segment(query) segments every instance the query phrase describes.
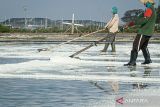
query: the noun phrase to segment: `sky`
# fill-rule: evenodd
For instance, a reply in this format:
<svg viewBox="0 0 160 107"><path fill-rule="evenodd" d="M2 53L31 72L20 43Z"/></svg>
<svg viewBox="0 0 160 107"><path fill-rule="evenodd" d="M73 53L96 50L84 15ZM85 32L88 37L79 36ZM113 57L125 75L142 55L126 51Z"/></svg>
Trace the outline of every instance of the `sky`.
<svg viewBox="0 0 160 107"><path fill-rule="evenodd" d="M111 13L111 9L114 5L115 6L118 8L120 17L123 17L125 11L133 9L144 9L144 5L139 2L139 0L0 0L0 21L10 18L17 17L22 18L20 17L25 17L25 13L24 8L26 8L26 16L31 18L40 17L44 18L45 17L49 18L53 20L58 20L65 19L63 20L71 19L73 12L75 15L75 19L90 20L101 21L106 22L104 21L109 20L112 15ZM157 1L159 0L155 0Z"/></svg>

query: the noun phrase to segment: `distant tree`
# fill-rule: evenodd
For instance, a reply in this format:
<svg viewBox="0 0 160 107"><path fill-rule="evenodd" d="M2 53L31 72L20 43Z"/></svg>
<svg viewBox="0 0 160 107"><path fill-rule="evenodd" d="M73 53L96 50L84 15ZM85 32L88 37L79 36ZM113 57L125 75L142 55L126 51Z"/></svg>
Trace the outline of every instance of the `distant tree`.
<svg viewBox="0 0 160 107"><path fill-rule="evenodd" d="M9 33L10 32L10 28L6 26L0 25L0 33Z"/></svg>
<svg viewBox="0 0 160 107"><path fill-rule="evenodd" d="M126 11L124 15L121 19L123 22L127 23L133 21L135 21L138 16L142 13L145 12L141 9L133 9L135 10L130 10Z"/></svg>

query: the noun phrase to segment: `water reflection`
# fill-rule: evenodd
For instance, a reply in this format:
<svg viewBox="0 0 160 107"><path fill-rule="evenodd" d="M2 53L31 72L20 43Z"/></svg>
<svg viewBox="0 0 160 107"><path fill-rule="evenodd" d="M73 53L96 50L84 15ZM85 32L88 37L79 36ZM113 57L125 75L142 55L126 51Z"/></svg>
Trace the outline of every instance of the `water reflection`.
<svg viewBox="0 0 160 107"><path fill-rule="evenodd" d="M148 66L149 67L144 67L144 75L142 76L146 77L150 77L151 75L150 76L152 69L152 68Z"/></svg>
<svg viewBox="0 0 160 107"><path fill-rule="evenodd" d="M148 87L150 85L148 83L144 83L138 82L139 83L132 84L134 90L135 89L144 89ZM145 77L149 78L150 76L150 75L152 68L148 66L149 67L143 67L144 71L143 76L142 74L142 78L147 78ZM133 72L131 71L136 71L136 66L134 67L129 67L130 71ZM138 75L134 73L134 74L129 75L132 77L137 77Z"/></svg>
<svg viewBox="0 0 160 107"><path fill-rule="evenodd" d="M90 83L99 89L105 92L112 93L118 93L127 89L128 91L134 89L146 89L150 85L152 84L140 82L135 82L131 84L126 81L125 84L120 82L121 81L116 80L118 81L109 81L102 84L101 82L95 82L91 81ZM134 66L136 67L127 67L130 69L128 69L130 73L129 76L131 77L135 77L150 78L151 76L151 74L152 68L148 66L142 67L141 71L139 72L143 72L142 75L136 72L133 71L136 71L140 68L138 67ZM115 68L113 67L107 69L108 72L112 72L113 74L111 74L111 76L115 74L114 73L117 72L113 69Z"/></svg>

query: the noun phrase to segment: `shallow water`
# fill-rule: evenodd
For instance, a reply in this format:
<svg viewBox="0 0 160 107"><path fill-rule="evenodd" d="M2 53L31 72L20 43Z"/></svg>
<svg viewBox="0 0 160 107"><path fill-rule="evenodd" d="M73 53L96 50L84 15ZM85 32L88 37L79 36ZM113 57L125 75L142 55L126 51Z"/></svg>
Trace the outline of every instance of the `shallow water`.
<svg viewBox="0 0 160 107"><path fill-rule="evenodd" d="M160 95L160 57L159 44L150 44L149 48L153 63L147 66L140 66L144 59L141 52L139 52L139 56L137 62L137 66L129 68L122 65L128 62L131 48L132 48L132 43L122 44L116 44L117 51L116 53L108 52L105 54L100 54L100 50L104 47L102 44L92 48L80 54L78 59L67 57L82 48L88 44L79 45L75 44L69 44L53 49L52 52L46 52L38 53L37 49L50 46L56 46L56 44L6 44L4 43L0 45L0 103L0 107L64 107L115 107L115 97L120 95L121 96L132 94L134 95L149 96L155 96Z"/></svg>

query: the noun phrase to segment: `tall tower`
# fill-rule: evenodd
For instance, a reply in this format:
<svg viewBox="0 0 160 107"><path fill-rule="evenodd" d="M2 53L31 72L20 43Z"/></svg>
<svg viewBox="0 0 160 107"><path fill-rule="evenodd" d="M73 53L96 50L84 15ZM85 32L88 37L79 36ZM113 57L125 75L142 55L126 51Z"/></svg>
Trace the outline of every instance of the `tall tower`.
<svg viewBox="0 0 160 107"><path fill-rule="evenodd" d="M71 30L71 34L74 34L74 28L75 30L74 25L74 14L73 12L72 19L72 25Z"/></svg>
<svg viewBox="0 0 160 107"><path fill-rule="evenodd" d="M48 18L46 16L45 21L45 29L47 29L48 25Z"/></svg>
<svg viewBox="0 0 160 107"><path fill-rule="evenodd" d="M27 6L23 6L25 18L24 17L25 21L24 19L25 24L24 22L24 28L27 28L28 24L27 26Z"/></svg>

